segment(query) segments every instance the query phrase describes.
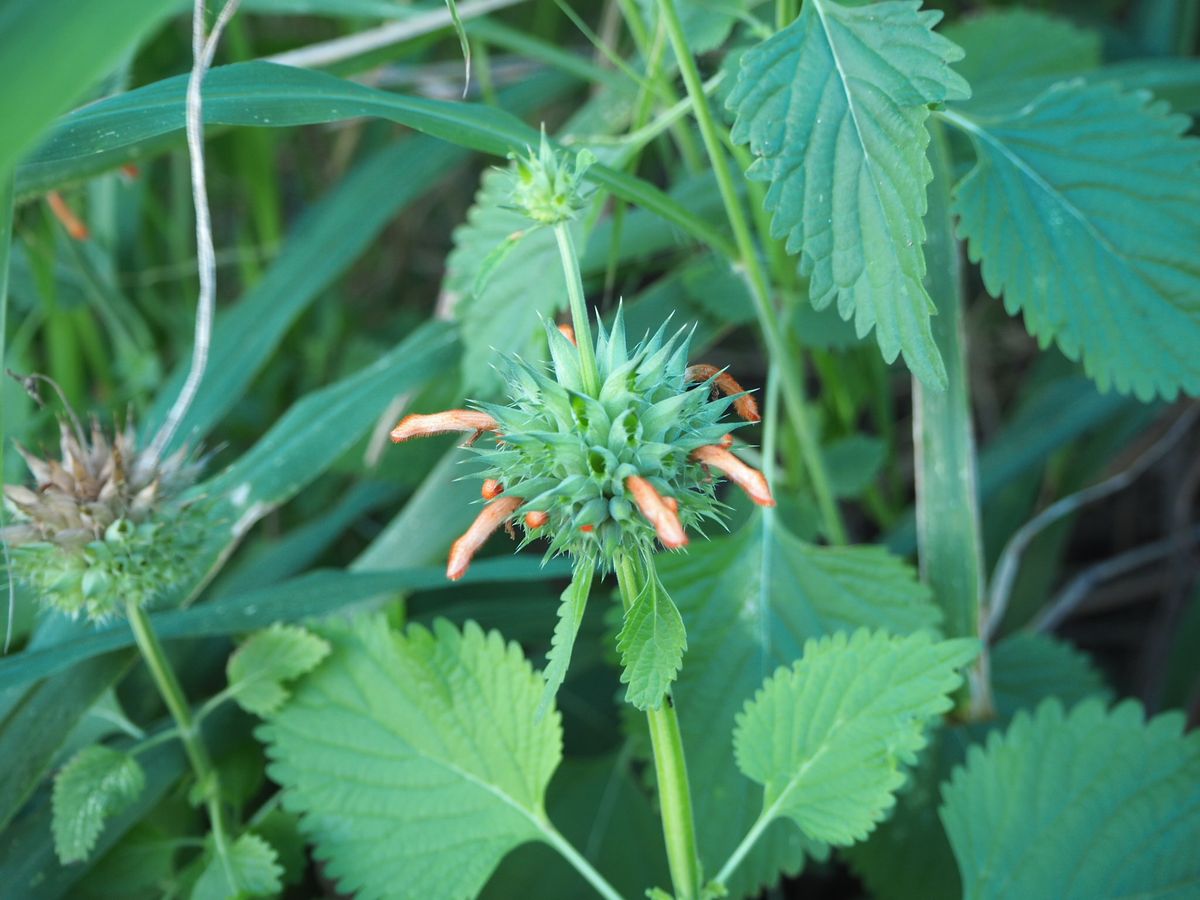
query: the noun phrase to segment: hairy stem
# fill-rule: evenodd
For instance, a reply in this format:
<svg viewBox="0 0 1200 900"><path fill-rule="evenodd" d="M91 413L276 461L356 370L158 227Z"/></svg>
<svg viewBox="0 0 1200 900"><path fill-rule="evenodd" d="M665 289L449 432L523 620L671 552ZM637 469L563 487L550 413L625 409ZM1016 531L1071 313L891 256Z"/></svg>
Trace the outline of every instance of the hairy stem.
<svg viewBox="0 0 1200 900"><path fill-rule="evenodd" d="M722 136L711 111L695 61L691 53L673 0L658 0L660 13L666 26L688 95L692 98L695 115L734 237L755 305L756 312L771 359L779 364L785 406L797 438L827 535L833 544L846 544L846 534L805 403L802 371L786 346L779 321L771 301L770 289L724 152Z"/></svg>
<svg viewBox="0 0 1200 900"><path fill-rule="evenodd" d="M700 895L702 882L685 756L672 696L668 690L659 709L647 709L647 715L655 766L664 836L670 873L677 900L696 900ZM648 581L631 557L622 555L617 562L617 579L624 608L627 614ZM646 566L653 566L652 560L646 559Z"/></svg>
<svg viewBox="0 0 1200 900"><path fill-rule="evenodd" d="M199 735L180 684L145 611L132 601L127 604L127 616L137 645L148 670L175 723L179 739L183 745L195 777L204 795L216 851L232 893L238 893L238 883L234 870L220 802L220 787L218 774Z"/></svg>
<svg viewBox="0 0 1200 900"><path fill-rule="evenodd" d="M569 222L562 221L555 224L554 229L566 281L572 322L580 356L585 391L592 396L599 396L600 382L577 255L569 229Z"/></svg>

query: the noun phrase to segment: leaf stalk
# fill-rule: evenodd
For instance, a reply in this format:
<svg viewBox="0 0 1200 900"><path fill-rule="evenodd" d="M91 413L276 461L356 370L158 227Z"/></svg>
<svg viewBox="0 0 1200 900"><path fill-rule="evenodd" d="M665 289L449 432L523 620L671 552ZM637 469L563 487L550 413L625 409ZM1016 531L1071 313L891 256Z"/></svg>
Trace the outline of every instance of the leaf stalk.
<svg viewBox="0 0 1200 900"><path fill-rule="evenodd" d="M599 396L600 381L577 255L567 221L560 221L553 227L565 276L572 322L581 360L583 382L586 392L593 397Z"/></svg>

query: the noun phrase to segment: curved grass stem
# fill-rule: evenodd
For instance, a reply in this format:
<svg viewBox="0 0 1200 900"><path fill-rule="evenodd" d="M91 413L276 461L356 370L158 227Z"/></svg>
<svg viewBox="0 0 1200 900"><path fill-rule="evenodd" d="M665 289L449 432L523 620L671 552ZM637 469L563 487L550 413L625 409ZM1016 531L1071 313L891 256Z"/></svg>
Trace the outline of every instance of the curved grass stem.
<svg viewBox="0 0 1200 900"><path fill-rule="evenodd" d="M798 360L789 353L777 315L771 301L770 287L741 204L724 150L721 132L714 119L697 66L690 50L673 0L658 0L659 9L675 54L686 89L693 102L694 112L750 288L759 322L771 359L779 365L785 407L795 432L828 538L833 544L846 544L846 533L805 402L803 376Z"/></svg>

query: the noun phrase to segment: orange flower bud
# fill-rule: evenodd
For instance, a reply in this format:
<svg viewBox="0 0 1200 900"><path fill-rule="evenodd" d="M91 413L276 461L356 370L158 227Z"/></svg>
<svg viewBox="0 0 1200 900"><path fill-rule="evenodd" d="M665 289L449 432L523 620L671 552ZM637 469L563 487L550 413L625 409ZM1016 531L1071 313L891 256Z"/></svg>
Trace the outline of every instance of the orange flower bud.
<svg viewBox="0 0 1200 900"><path fill-rule="evenodd" d="M527 528L532 529L542 528L548 521L549 517L547 513L543 511L535 511L526 512L524 517L524 521Z"/></svg>
<svg viewBox="0 0 1200 900"><path fill-rule="evenodd" d="M497 479L489 478L484 480L481 490L481 495L484 500L491 500L503 492L504 488Z"/></svg>
<svg viewBox="0 0 1200 900"><path fill-rule="evenodd" d="M485 431L496 431L499 424L488 414L472 410L457 409L431 414L411 414L402 419L390 434L392 442L399 443L415 438L453 432L474 432L473 437L468 440L468 444L472 443Z"/></svg>
<svg viewBox="0 0 1200 900"><path fill-rule="evenodd" d="M579 531L586 533L591 533L595 530L593 525L581 525Z"/></svg>
<svg viewBox="0 0 1200 900"><path fill-rule="evenodd" d="M692 453L692 458L704 465L718 469L731 481L740 486L756 504L767 507L772 507L776 504L766 480L762 473L747 464L722 447L711 445L699 448Z"/></svg>
<svg viewBox="0 0 1200 900"><path fill-rule="evenodd" d="M687 545L688 539L677 514L651 484L645 479L639 476L628 476L624 483L642 514L654 528L661 543L668 549L675 549Z"/></svg>
<svg viewBox="0 0 1200 900"><path fill-rule="evenodd" d="M684 378L688 382L700 382L715 377L714 387L726 396L741 394L733 403L734 412L747 422L759 422L761 418L756 402L751 394L744 394L744 389L728 372L707 364L698 364L687 367Z"/></svg>
<svg viewBox="0 0 1200 900"><path fill-rule="evenodd" d="M451 580L459 580L466 572L475 554L491 534L514 513L524 501L522 497L510 496L503 496L486 505L465 533L454 542L450 551L447 569L447 577Z"/></svg>
<svg viewBox="0 0 1200 900"><path fill-rule="evenodd" d="M577 344L573 326L567 323L557 325L558 330L573 344Z"/></svg>
<svg viewBox="0 0 1200 900"><path fill-rule="evenodd" d="M726 433L721 439L719 446L723 449L729 450L732 446L734 441L732 434Z"/></svg>
<svg viewBox="0 0 1200 900"><path fill-rule="evenodd" d="M58 191L50 191L46 196L51 210L54 215L64 227L71 238L80 241L87 240L90 236L90 231L86 224L76 215Z"/></svg>

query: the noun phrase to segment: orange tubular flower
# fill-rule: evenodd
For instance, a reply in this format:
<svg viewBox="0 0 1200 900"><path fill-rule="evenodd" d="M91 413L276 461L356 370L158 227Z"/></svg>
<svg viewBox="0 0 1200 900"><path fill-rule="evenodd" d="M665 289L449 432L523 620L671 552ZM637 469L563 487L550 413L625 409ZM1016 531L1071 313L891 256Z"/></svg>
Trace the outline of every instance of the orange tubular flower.
<svg viewBox="0 0 1200 900"><path fill-rule="evenodd" d="M453 432L472 432L473 436L467 441L468 445L474 442L485 431L498 431L498 425L492 417L485 413L473 410L456 409L432 414L411 414L402 419L390 434L392 442L399 443L415 438Z"/></svg>
<svg viewBox="0 0 1200 900"><path fill-rule="evenodd" d="M481 495L484 500L492 500L504 491L503 485L497 480L493 478L484 479L481 490Z"/></svg>
<svg viewBox="0 0 1200 900"><path fill-rule="evenodd" d="M756 402L751 394L744 394L744 389L729 373L709 364L698 364L687 367L684 378L688 382L700 382L715 377L714 386L726 396L741 394L733 403L735 413L747 422L759 422L761 418Z"/></svg>
<svg viewBox="0 0 1200 900"><path fill-rule="evenodd" d="M503 496L486 505L465 533L455 541L450 550L446 576L451 580L458 581L466 572L475 554L493 532L511 517L524 501L524 498L513 496Z"/></svg>
<svg viewBox="0 0 1200 900"><path fill-rule="evenodd" d="M625 481L625 486L644 517L654 527L660 542L668 549L675 549L687 545L688 539L677 513L647 480L639 476L628 476Z"/></svg>
<svg viewBox="0 0 1200 900"><path fill-rule="evenodd" d="M693 459L702 464L718 469L731 481L740 486L756 504L767 507L772 507L776 505L768 484L763 474L720 446L712 445L698 448L691 455Z"/></svg>

